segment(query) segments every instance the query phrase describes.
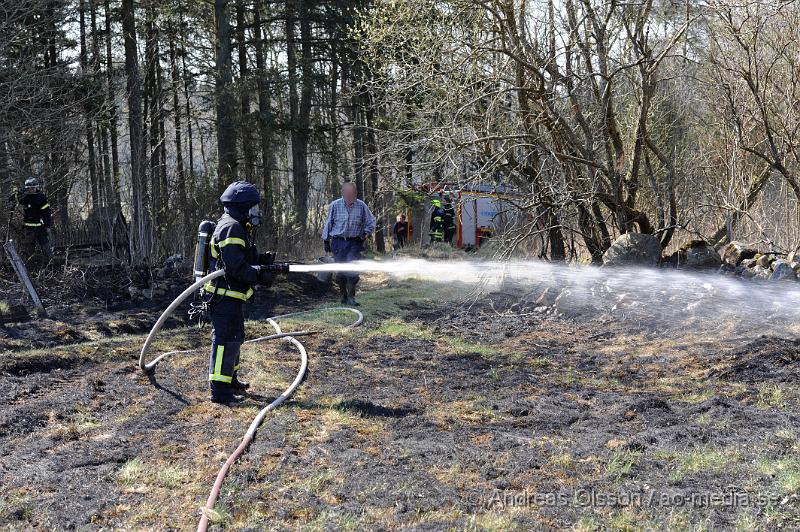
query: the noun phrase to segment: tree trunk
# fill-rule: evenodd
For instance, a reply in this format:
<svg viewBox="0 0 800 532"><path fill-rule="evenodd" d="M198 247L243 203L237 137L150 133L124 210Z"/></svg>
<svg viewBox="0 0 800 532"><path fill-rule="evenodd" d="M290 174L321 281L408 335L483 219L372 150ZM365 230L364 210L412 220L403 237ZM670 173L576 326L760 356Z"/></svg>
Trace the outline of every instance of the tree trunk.
<svg viewBox="0 0 800 532"><path fill-rule="evenodd" d="M362 124L363 120L363 111L358 103L352 105L353 127L352 136L353 134L353 145L354 157L353 166L354 176L359 195L363 196L364 183L365 153L365 141L364 128ZM358 100L358 96L354 96L353 100Z"/></svg>
<svg viewBox="0 0 800 532"><path fill-rule="evenodd" d="M331 69L329 79L329 84L330 104L328 109L328 113L330 137L330 169L326 178L326 189L328 198L335 197L340 187L339 176L340 172L339 163L340 152L339 145L339 100L338 96L339 86L339 60L338 47L335 40L332 38L331 47Z"/></svg>
<svg viewBox="0 0 800 532"><path fill-rule="evenodd" d="M12 191L12 183L9 177L8 166L8 155L5 129L0 126L0 198L8 198ZM13 209L5 209L1 218L0 216L0 222L4 227L8 227L9 217L13 216ZM9 234L2 234L3 241L8 240Z"/></svg>
<svg viewBox="0 0 800 532"><path fill-rule="evenodd" d="M169 50L172 90L172 96L176 159L176 171L177 205L180 215L181 225L183 229L180 233L180 252L186 254L187 249L185 235L190 223L188 213L188 203L183 153L183 147L181 129L181 109L179 96L180 74L178 69L175 43L176 35L171 23L168 28L169 36Z"/></svg>
<svg viewBox="0 0 800 532"><path fill-rule="evenodd" d="M235 106L231 92L232 78L232 49L229 4L229 0L215 0L216 61L215 80L218 162L218 180L217 187L220 191L226 187L228 183L235 180L237 176L237 159Z"/></svg>
<svg viewBox="0 0 800 532"><path fill-rule="evenodd" d="M134 0L122 0L122 23L124 40L129 116L129 130L131 153L131 181L132 197L131 201L132 221L130 233L130 252L131 260L135 265L146 262L150 254L152 242L151 230L147 214L147 187L146 182L143 137L142 102L142 92L138 60Z"/></svg>
<svg viewBox="0 0 800 532"><path fill-rule="evenodd" d="M105 106L98 105L97 114L98 118L97 125L100 135L101 167L99 188L101 199L101 204L105 206L111 201L112 175L109 153L109 146L108 123L106 116ZM101 58L99 36L97 24L97 15L96 0L89 0L90 15L92 38L92 68L94 81L98 87L103 87L104 81L101 72ZM99 94L97 100L100 105L103 95Z"/></svg>
<svg viewBox="0 0 800 532"><path fill-rule="evenodd" d="M157 54L157 38L155 34L153 6L147 6L146 23L145 63L146 67L144 101L144 120L149 148L149 172L150 182L152 218L156 237L160 235L162 228L162 196L159 184L159 164L158 151L159 139L158 116L158 94L156 70L158 61Z"/></svg>
<svg viewBox="0 0 800 532"><path fill-rule="evenodd" d="M366 148L368 160L369 175L372 192L372 200L377 222L375 234L375 238L376 250L380 253L386 253L384 229L384 222L385 210L379 188L379 173L377 147L374 125L374 107L373 103L370 99L370 93L365 91L364 96L366 100L365 105L366 111L365 115L366 121Z"/></svg>
<svg viewBox="0 0 800 532"><path fill-rule="evenodd" d="M192 125L191 98L189 90L191 83L191 75L187 67L185 45L181 45L181 54L182 70L184 93L186 122L187 126L187 143L190 183L194 182L195 169L194 164L194 138ZM182 11L179 20L181 30L185 27Z"/></svg>
<svg viewBox="0 0 800 532"><path fill-rule="evenodd" d="M244 0L237 0L236 5L237 29L237 44L239 71L240 103L241 105L239 129L241 133L242 157L244 174L243 178L248 182L252 182L255 156L254 154L250 115L251 111L251 106L249 80L249 70L246 41L246 22Z"/></svg>
<svg viewBox="0 0 800 532"><path fill-rule="evenodd" d="M100 205L100 196L97 169L93 123L92 117L94 109L93 98L88 98L84 107L86 123L85 128L88 153L88 165L90 182L91 200L92 210L96 211ZM86 24L85 17L86 7L85 0L80 0L79 5L79 21L80 43L80 51L79 60L83 76L88 75L89 69L88 52L86 38Z"/></svg>
<svg viewBox="0 0 800 532"><path fill-rule="evenodd" d="M120 205L119 188L119 183L120 169L118 145L118 123L114 85L114 74L112 50L112 34L110 4L109 0L105 0L104 5L106 40L106 50L107 100L106 104L109 122L112 174L111 191L115 205Z"/></svg>
<svg viewBox="0 0 800 532"><path fill-rule="evenodd" d="M308 143L310 135L310 122L311 98L313 91L313 76L311 50L311 35L310 14L307 0L289 0L287 6L286 33L290 107L292 171L295 222L303 235L307 229L309 187L310 183L308 169ZM296 19L300 24L300 36L301 58L297 60L297 45L295 31ZM298 80L298 65L300 72L300 80Z"/></svg>
<svg viewBox="0 0 800 532"><path fill-rule="evenodd" d="M756 201L761 191L768 182L771 175L772 166L766 166L764 170L757 176L751 182L747 192L741 200L738 208L729 215L728 220L710 237L709 242L718 250L732 239L731 233L752 206Z"/></svg>
<svg viewBox="0 0 800 532"><path fill-rule="evenodd" d="M264 52L265 45L261 25L261 14L258 1L254 10L254 22L256 46L256 59L259 113L259 126L260 144L262 163L261 188L263 195L264 215L266 226L270 229L268 233L268 245L272 246L276 244L277 232L274 199L273 177L272 172L275 165L275 157L273 139L272 114L270 92L270 84L266 67Z"/></svg>

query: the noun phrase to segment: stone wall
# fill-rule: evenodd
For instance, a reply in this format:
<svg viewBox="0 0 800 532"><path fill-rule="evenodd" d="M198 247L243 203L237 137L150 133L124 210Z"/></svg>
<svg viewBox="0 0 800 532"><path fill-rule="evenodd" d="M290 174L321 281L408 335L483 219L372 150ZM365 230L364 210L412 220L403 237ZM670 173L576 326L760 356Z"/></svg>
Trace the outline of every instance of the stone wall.
<svg viewBox="0 0 800 532"><path fill-rule="evenodd" d="M798 280L800 271L800 264L792 253L787 259L776 253L758 251L756 247L732 241L723 251L723 264L719 269L720 273L750 279L755 279L775 281L787 280L794 281Z"/></svg>

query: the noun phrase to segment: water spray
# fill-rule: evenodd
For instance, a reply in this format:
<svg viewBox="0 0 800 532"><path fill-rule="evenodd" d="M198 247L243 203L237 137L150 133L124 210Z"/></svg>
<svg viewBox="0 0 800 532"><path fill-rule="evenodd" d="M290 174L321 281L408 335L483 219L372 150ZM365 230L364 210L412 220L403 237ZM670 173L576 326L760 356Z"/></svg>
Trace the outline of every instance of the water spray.
<svg viewBox="0 0 800 532"><path fill-rule="evenodd" d="M635 322L647 322L660 327L684 327L687 320L703 321L704 326L717 326L726 323L742 330L763 332L767 328L779 327L780 333L800 322L800 284L795 281L755 281L709 272L639 267L601 267L585 265L570 265L539 261L450 260L399 259L386 261L359 261L341 264L290 265L290 272L331 272L343 270L358 272L380 272L397 279L420 279L440 283L461 283L467 287L480 287L486 290L511 288L523 301L527 295L540 293L548 287L558 294L558 310L570 309L579 313L610 314L617 318Z"/></svg>

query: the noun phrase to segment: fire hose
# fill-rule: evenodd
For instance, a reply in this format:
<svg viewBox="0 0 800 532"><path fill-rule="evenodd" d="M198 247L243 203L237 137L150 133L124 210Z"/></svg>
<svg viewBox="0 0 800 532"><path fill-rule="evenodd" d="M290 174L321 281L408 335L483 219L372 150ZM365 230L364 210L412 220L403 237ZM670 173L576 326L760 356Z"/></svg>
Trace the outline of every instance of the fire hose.
<svg viewBox="0 0 800 532"><path fill-rule="evenodd" d="M207 530L209 522L209 514L216 503L224 480L233 464L244 452L253 440L256 432L268 412L278 407L293 393L302 381L306 373L308 364L308 356L304 345L294 337L314 334L310 331L302 331L286 333L282 331L276 320L313 313L344 311L351 312L356 315L355 321L348 325L349 329L363 323L363 314L356 309L348 307L325 307L318 309L285 314L271 317L267 320L277 333L245 341L246 344L275 339L284 338L296 346L300 354L301 365L295 378L286 390L272 402L259 411L251 423L240 444L227 459L219 471L203 511L197 530L203 532ZM140 353L139 366L145 374L152 375L158 363L170 355L192 352L193 350L172 351L161 354L147 364L145 357L156 335L166 321L180 305L184 301L207 282L224 275L224 270L218 270L195 281L174 300L161 315L154 325L147 337Z"/></svg>

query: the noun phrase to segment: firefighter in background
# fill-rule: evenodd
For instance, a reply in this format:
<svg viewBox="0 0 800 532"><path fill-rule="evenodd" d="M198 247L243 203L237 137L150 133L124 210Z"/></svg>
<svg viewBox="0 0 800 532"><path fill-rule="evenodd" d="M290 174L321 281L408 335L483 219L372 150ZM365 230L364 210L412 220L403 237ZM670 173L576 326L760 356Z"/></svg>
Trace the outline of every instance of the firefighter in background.
<svg viewBox="0 0 800 532"><path fill-rule="evenodd" d="M456 212L449 198L446 197L443 210L444 212L443 220L444 230L444 242L452 245L452 240L456 232L456 224L455 226Z"/></svg>
<svg viewBox="0 0 800 532"><path fill-rule="evenodd" d="M40 181L32 176L25 179L23 195L18 200L23 209L23 244L29 256L33 256L38 250L46 260L52 259L52 250L50 242L50 236L52 225L52 213L46 196L43 192Z"/></svg>
<svg viewBox="0 0 800 532"><path fill-rule="evenodd" d="M444 231L445 227L444 222L445 213L440 198L431 200L432 209L430 221L430 228L429 233L431 243L444 241Z"/></svg>
<svg viewBox="0 0 800 532"><path fill-rule="evenodd" d="M243 304L252 298L254 285L259 284L271 286L275 274L252 266L273 264L275 257L273 253L258 254L251 238L251 233L260 223L260 213L258 207L260 195L255 186L247 182L237 181L228 186L220 198L225 212L216 225L210 244L210 269L224 269L226 275L204 285L204 290L212 295L210 306L210 315L213 328L212 345L209 362L209 377L212 401L221 404L239 403L245 398L241 395L250 385L238 378L240 362L240 349L244 339Z"/></svg>
<svg viewBox="0 0 800 532"><path fill-rule="evenodd" d="M406 219L405 213L397 216L397 220L393 228L393 232L395 247L398 249L405 247L406 242L413 232L413 226Z"/></svg>

